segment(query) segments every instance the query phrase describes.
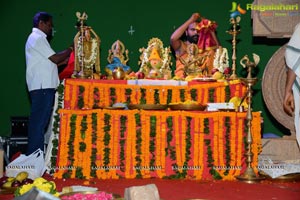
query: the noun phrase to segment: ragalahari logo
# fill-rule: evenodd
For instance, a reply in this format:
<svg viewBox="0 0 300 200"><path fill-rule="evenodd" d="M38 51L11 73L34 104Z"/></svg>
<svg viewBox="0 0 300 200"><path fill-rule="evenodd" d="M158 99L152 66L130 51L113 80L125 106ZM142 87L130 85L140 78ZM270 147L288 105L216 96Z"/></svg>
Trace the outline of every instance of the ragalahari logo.
<svg viewBox="0 0 300 200"><path fill-rule="evenodd" d="M246 14L246 10L242 8L241 8L240 4L235 3L237 2L232 2L232 9L230 11L231 14L230 15L231 18L235 18L236 16L240 16L242 14Z"/></svg>

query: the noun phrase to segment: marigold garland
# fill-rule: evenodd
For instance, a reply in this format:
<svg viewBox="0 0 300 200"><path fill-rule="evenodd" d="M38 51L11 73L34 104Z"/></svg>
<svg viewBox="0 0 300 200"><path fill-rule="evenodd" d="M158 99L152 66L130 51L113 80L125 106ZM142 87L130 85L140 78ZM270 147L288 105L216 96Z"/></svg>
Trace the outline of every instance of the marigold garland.
<svg viewBox="0 0 300 200"><path fill-rule="evenodd" d="M156 155L155 153L156 145L156 141L155 139L157 134L156 127L157 127L156 116L150 116L150 129L148 133L146 133L150 135L150 138L149 143L150 141L149 152L151 153L151 157L149 165L151 166L149 167L154 166L155 166Z"/></svg>
<svg viewBox="0 0 300 200"><path fill-rule="evenodd" d="M65 110L61 110L61 126L62 124L61 135L57 166L70 166L65 170L57 170L54 176L58 178L79 177L83 177L87 178L92 177L92 170L98 178L104 179L111 178L116 179L123 175L119 168L115 170L108 167L117 167L122 163L119 156L121 140L127 138L123 147L125 153L124 158L125 172L123 176L126 178L148 178L153 176L164 177L185 177L190 169L184 167L196 167L191 174L197 179L202 179L204 170L209 170L213 177L217 178L221 176L224 180L231 180L240 173L238 169L229 170L229 173L225 173L227 170L214 168L215 165L227 166L228 160L227 155L230 150L230 166L241 166L243 155L242 156L244 146L242 142L244 125L245 113L225 112L210 112L202 116L193 112L169 111L157 112L133 110L129 111L107 110L85 110L81 111ZM259 134L260 128L260 113L253 113L254 119L252 124L253 130L253 152L256 157L258 155L260 142ZM86 121L85 137L81 137L82 124L85 115L87 116ZM78 144L84 141L87 145L85 151L80 152ZM226 118L232 126L234 122L237 128L226 128ZM150 136L151 130L155 125L155 135ZM93 165L92 157L95 156L95 164L94 169L89 168ZM230 131L230 138L225 137L226 131ZM171 165L172 171L164 170L168 168L166 165ZM128 116L128 122L119 118ZM93 130L97 130L98 134L93 137ZM203 154L205 145L207 149L207 155ZM151 174L150 166L154 167ZM206 167L205 160L207 160L208 169ZM213 125L210 130L209 122ZM238 135L235 140L234 132ZM71 150L74 145L77 149ZM105 134L111 134L110 138ZM226 140L230 140L226 146ZM154 157L156 162L151 161ZM92 149L94 144L95 150ZM216 138L212 140L208 138ZM155 145L155 148L150 146Z"/></svg>
<svg viewBox="0 0 300 200"><path fill-rule="evenodd" d="M87 98L85 98L86 94L85 89L85 87L80 85L78 88L79 92L78 93L78 100L77 105L79 109L82 109L85 105Z"/></svg>
<svg viewBox="0 0 300 200"><path fill-rule="evenodd" d="M196 164L195 165L200 167L200 169L196 170L195 169L196 173L197 171L195 179L199 180L203 177L202 176L204 168L204 163L203 165L204 159L204 134L205 136L204 129L204 118L202 117L200 118L199 116L199 122L196 124L199 124L199 130L200 128L199 135L199 140L198 145L196 142L197 147L199 147L199 159L198 159Z"/></svg>
<svg viewBox="0 0 300 200"><path fill-rule="evenodd" d="M51 162L50 170L50 174L52 174L55 172L56 160L57 162L58 148L59 138L60 124L61 126L60 120L59 110L62 109L63 105L64 95L64 87L63 82L58 86L57 91L57 108L55 111L53 125L52 132L53 130L53 136L52 145L53 145L51 153L50 164ZM66 129L69 127L67 126L62 126L65 130Z"/></svg>
<svg viewBox="0 0 300 200"><path fill-rule="evenodd" d="M98 136L96 140L96 145L97 153L96 160L96 164L95 168L97 177L100 178L104 178L104 173L102 169L100 168L104 166L103 160L104 161L103 155L104 149L104 135L103 131L104 125L104 117L103 113L96 114L98 115L97 122L98 126L97 127L97 136Z"/></svg>
<svg viewBox="0 0 300 200"><path fill-rule="evenodd" d="M237 94L241 97L246 93L246 87L238 80L233 81L191 85L181 86L168 86L150 85L146 86L121 84L105 84L105 81L95 82L91 80L79 80L67 79L65 89L65 108L68 109L89 108L93 108L97 105L104 107L110 106L114 103L119 102L129 102L135 104L153 104L157 103L164 104L180 102L197 98L197 102L205 104L208 102L228 102L231 96ZM94 92L97 87L98 92ZM129 95L128 90L132 91Z"/></svg>
<svg viewBox="0 0 300 200"><path fill-rule="evenodd" d="M165 141L165 136L162 132L162 126L161 117L156 115L155 117L156 119L156 124L155 147L156 147L154 151L155 153L155 162L154 166L156 166L155 171L157 175L159 178L163 178L162 167L164 167L162 164L164 155L163 151L164 145L162 141Z"/></svg>
<svg viewBox="0 0 300 200"><path fill-rule="evenodd" d="M104 84L100 85L96 83L90 84L90 81L73 81L74 85L67 81L65 89L65 103L70 110L60 109L60 130L59 149L57 153L57 168L64 166L66 169L56 171L54 176L58 178L79 177L89 178L94 177L104 179L111 178L116 179L120 177L131 178L169 177L180 178L191 175L196 179L202 179L205 170L209 170L213 177L225 180L233 180L235 176L239 174L240 170L213 169L213 165L228 166L242 166L243 150L245 146L242 141L248 130L242 129L246 126L245 119L245 113L230 113L208 112L201 116L195 112L167 111L160 112L132 110L90 110L90 108L103 107L118 101L136 103L140 102L165 104L190 99L195 99L199 102L222 101L230 96L231 90L243 94L246 90L239 82L217 83L186 86L133 86L129 89L127 85L118 86L110 84ZM260 131L260 113L254 112L251 127L253 142L252 146L253 154L253 167L257 166L257 156L261 150ZM74 110L79 104L83 104L85 110ZM199 167L192 171L183 166ZM86 122L82 124L84 117L86 115ZM78 147L73 150L71 145ZM112 170L113 165L117 170ZM207 154L204 154L205 146ZM152 166L157 168L148 169ZM81 137L84 132L85 137ZM82 148L80 151L80 143Z"/></svg>
<svg viewBox="0 0 300 200"><path fill-rule="evenodd" d="M167 133L167 126L166 122L167 116L164 114L163 114L160 122L161 124L161 134L158 135L161 135L160 139L161 143L160 156L160 163L156 164L162 168L158 169L161 174L160 178L161 177L162 178L166 176L165 165L166 167L166 160L165 151L167 144L166 145L167 137L166 139ZM159 137L158 138L159 140Z"/></svg>
<svg viewBox="0 0 300 200"><path fill-rule="evenodd" d="M181 145L182 147L180 134L179 121L179 115L176 113L174 117L174 124L175 134L174 132L175 137L176 157L176 166L178 171L180 172L182 171L181 169L178 170L178 168L180 167L178 166L183 166L182 156L182 152L181 152L182 150ZM181 111L176 111L179 112Z"/></svg>
<svg viewBox="0 0 300 200"><path fill-rule="evenodd" d="M97 113L92 113L92 135L91 142L92 146L91 151L92 151L90 156L91 160L90 167L91 168L90 177L96 177L96 156L98 152L97 151L97 125L98 127L97 121L97 117L98 119Z"/></svg>
<svg viewBox="0 0 300 200"><path fill-rule="evenodd" d="M83 116L81 115L80 115L76 116L76 117L74 134L71 134L73 140L70 140L68 144L69 146L70 151L73 151L73 158L71 159L74 159L73 165L75 170L72 170L71 173L71 178L75 178L76 176L75 172L76 168L80 167L81 163L82 163L82 159L79 148L80 148L79 143L80 145L81 131L80 129L82 129L81 124ZM74 147L71 147L72 146Z"/></svg>
<svg viewBox="0 0 300 200"><path fill-rule="evenodd" d="M124 168L125 166L124 162L125 158L125 149L124 151L125 147L124 148L126 139L125 135L126 131L127 116L121 116L120 119L121 124L120 125L120 134L119 138L120 138L119 142L120 148L119 159L120 159L119 163L120 169L122 172L126 170Z"/></svg>

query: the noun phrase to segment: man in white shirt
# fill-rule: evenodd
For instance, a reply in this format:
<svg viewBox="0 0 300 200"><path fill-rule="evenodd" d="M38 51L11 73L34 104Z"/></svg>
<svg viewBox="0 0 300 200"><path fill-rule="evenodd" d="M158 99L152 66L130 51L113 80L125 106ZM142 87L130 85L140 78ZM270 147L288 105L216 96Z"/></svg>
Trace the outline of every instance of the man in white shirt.
<svg viewBox="0 0 300 200"><path fill-rule="evenodd" d="M286 82L284 99L283 106L285 112L291 116L293 116L293 112L294 114L295 120L295 124L296 136L299 146L300 144L300 115L299 117L300 111L300 86L299 88L300 82L300 22L295 28L294 32L289 42L288 42L285 54L285 60L288 67L287 72L287 78Z"/></svg>
<svg viewBox="0 0 300 200"><path fill-rule="evenodd" d="M28 147L27 154L30 154L38 149L44 150L44 134L50 119L54 102L55 92L56 89L59 84L58 72L57 65L69 58L69 56L73 49L73 45L63 51L56 53L51 47L47 39L51 37L53 25L52 16L45 12L38 12L33 19L33 29L27 40L25 48L26 58L26 79L31 101L31 107L28 132Z"/></svg>

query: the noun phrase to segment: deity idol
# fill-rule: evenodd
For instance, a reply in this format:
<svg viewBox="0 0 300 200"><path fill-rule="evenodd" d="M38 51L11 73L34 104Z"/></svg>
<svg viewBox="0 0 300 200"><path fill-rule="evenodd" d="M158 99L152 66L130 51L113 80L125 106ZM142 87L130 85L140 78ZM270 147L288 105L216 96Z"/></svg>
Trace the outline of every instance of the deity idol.
<svg viewBox="0 0 300 200"><path fill-rule="evenodd" d="M72 76L76 78L93 78L95 73L96 75L100 75L100 54L99 52L100 40L96 33L95 33L91 27L82 25L85 23L83 21L87 19L87 15L84 13L81 15L78 11L76 14L81 24L80 29L80 31L75 35L74 42L75 59L73 60L75 61L74 65L74 72Z"/></svg>
<svg viewBox="0 0 300 200"><path fill-rule="evenodd" d="M109 63L106 67L106 69L105 69L109 77L112 76L113 71L117 69L118 68L122 68L123 71L127 74L128 74L132 71L130 67L126 65L129 59L128 54L128 50L126 49L125 51L125 47L123 43L119 40L115 41L117 42L114 42L110 50L109 49L109 54L107 59Z"/></svg>
<svg viewBox="0 0 300 200"><path fill-rule="evenodd" d="M164 48L161 40L157 38L153 38L148 42L148 46L146 49L142 47L139 51L143 54L141 54L140 59L141 61L139 62L140 66L139 72L144 73L146 78L170 79L171 79L171 75L170 62L171 58L169 54L170 54L170 48Z"/></svg>

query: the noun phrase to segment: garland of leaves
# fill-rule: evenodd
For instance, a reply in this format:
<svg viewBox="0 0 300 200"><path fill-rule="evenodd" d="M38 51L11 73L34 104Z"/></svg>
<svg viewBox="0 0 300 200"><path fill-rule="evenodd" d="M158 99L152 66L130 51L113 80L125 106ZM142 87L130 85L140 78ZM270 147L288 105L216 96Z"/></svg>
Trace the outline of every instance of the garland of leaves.
<svg viewBox="0 0 300 200"><path fill-rule="evenodd" d="M169 89L167 91L167 104L170 104L172 101L172 91L173 90Z"/></svg>
<svg viewBox="0 0 300 200"><path fill-rule="evenodd" d="M204 125L204 133L208 135L209 133L209 119L208 118L204 118L204 123L203 121Z"/></svg>
<svg viewBox="0 0 300 200"><path fill-rule="evenodd" d="M81 179L85 179L85 175L84 177L82 170L84 169L81 167L76 167L75 173L75 177Z"/></svg>
<svg viewBox="0 0 300 200"><path fill-rule="evenodd" d="M111 149L108 147L111 139L110 131L111 129L111 124L110 119L111 121L111 115L107 114L105 114L104 117L104 143L105 147L103 151L104 151L104 165L106 169L104 170L108 171L109 169L109 167L106 167L110 163L110 159L109 157Z"/></svg>
<svg viewBox="0 0 300 200"><path fill-rule="evenodd" d="M180 101L183 102L185 101L185 89L180 89Z"/></svg>
<svg viewBox="0 0 300 200"><path fill-rule="evenodd" d="M99 103L100 103L100 99L99 88L95 87L93 91L94 96L94 100L93 109L96 109L100 108Z"/></svg>
<svg viewBox="0 0 300 200"><path fill-rule="evenodd" d="M126 99L126 103L129 104L131 103L131 98L130 98L132 93L132 89L128 88L126 88L125 91Z"/></svg>
<svg viewBox="0 0 300 200"><path fill-rule="evenodd" d="M225 102L229 102L231 98L230 94L231 92L230 87L231 86L227 85L225 87Z"/></svg>
<svg viewBox="0 0 300 200"><path fill-rule="evenodd" d="M225 133L225 156L226 164L227 168L226 166L226 172L225 170L224 175L228 175L230 167L230 162L231 158L230 155L231 154L230 147L230 132L231 130L230 117L225 117L225 130L226 128Z"/></svg>
<svg viewBox="0 0 300 200"><path fill-rule="evenodd" d="M119 157L120 161L120 170L123 172L125 172L125 162L124 164L125 158L125 144L126 140L125 133L127 129L126 124L127 120L127 116L125 116L121 115L120 118L120 123L121 121L120 128L120 137L119 141L120 147L120 153Z"/></svg>
<svg viewBox="0 0 300 200"><path fill-rule="evenodd" d="M209 97L208 101L212 103L214 102L214 97L215 89L214 88L210 88L209 91Z"/></svg>
<svg viewBox="0 0 300 200"><path fill-rule="evenodd" d="M145 95L146 97L146 89L144 88L140 88L141 95L140 100L140 104L146 104L147 103L146 100Z"/></svg>
<svg viewBox="0 0 300 200"><path fill-rule="evenodd" d="M151 170L155 168L155 167L152 168L151 166L155 166L155 148L156 150L155 146L156 130L156 117L154 116L150 116L150 143L149 150L152 156L151 157L150 161L150 165Z"/></svg>
<svg viewBox="0 0 300 200"><path fill-rule="evenodd" d="M87 115L84 115L82 118L81 125L81 129L80 131L81 139L83 139L84 141L85 137L85 133L88 127L87 126Z"/></svg>
<svg viewBox="0 0 300 200"><path fill-rule="evenodd" d="M92 154L90 158L91 158L91 171L90 173L91 177L95 177L97 176L96 173L96 161L97 149L96 145L97 135L97 113L92 113Z"/></svg>
<svg viewBox="0 0 300 200"><path fill-rule="evenodd" d="M75 138L76 124L77 115L76 114L72 114L70 120L70 137L68 143L67 142L68 148L68 160L70 161L68 170L62 175L64 179L65 178L70 178L72 173L72 169L71 169L74 163L74 142Z"/></svg>
<svg viewBox="0 0 300 200"><path fill-rule="evenodd" d="M154 91L154 104L160 104L159 91L160 90L156 89Z"/></svg>
<svg viewBox="0 0 300 200"><path fill-rule="evenodd" d="M167 134L166 132L167 138L167 147L165 148L165 152L166 158L170 153L170 156L171 160L175 161L176 159L176 154L175 147L171 145L171 141L173 140L173 117L169 116L169 118L168 116L166 120L167 126Z"/></svg>
<svg viewBox="0 0 300 200"><path fill-rule="evenodd" d="M52 140L52 144L53 146L51 151L51 155L50 162L51 163L50 174L52 174L55 172L56 162L57 162L58 146L59 141L58 140L59 136L60 120L59 110L62 109L63 106L64 86L61 82L57 89L58 96L57 101L57 108L54 115L54 119L53 126L52 130L54 135L54 139Z"/></svg>
<svg viewBox="0 0 300 200"><path fill-rule="evenodd" d="M135 156L136 164L136 168L135 166L136 172L136 178L141 178L143 177L140 168L141 170L141 165L142 161L141 157L142 153L142 132L141 115L139 114L135 114L136 127L136 158Z"/></svg>
<svg viewBox="0 0 300 200"><path fill-rule="evenodd" d="M217 180L223 179L222 178L218 172L214 169L214 164L213 164L214 162L212 154L211 140L209 139L204 139L205 145L207 149L207 167L211 169L209 170L210 174L214 177L213 178Z"/></svg>
<svg viewBox="0 0 300 200"><path fill-rule="evenodd" d="M87 115L84 115L81 121L81 129L80 131L81 139L84 140L86 136L85 133L86 135L87 125ZM86 143L82 141L79 144L79 151L81 152L85 152L86 148Z"/></svg>
<svg viewBox="0 0 300 200"><path fill-rule="evenodd" d="M192 145L191 142L191 125L192 117L186 117L187 121L187 127L185 139L186 144L185 155L185 161L183 165L184 167L182 171L182 177L185 178L187 174L188 167L188 163L191 159L191 150L190 150Z"/></svg>
<svg viewBox="0 0 300 200"><path fill-rule="evenodd" d="M176 151L175 146L173 146L172 147L171 142L173 139L173 133L174 129L173 124L173 118L174 117L170 116L166 118L167 128L167 134L166 132L167 138L167 147L165 149L165 154L166 158L170 153L170 158L173 162L172 164L172 168L175 172L175 174L173 175L169 175L168 177L164 177L167 178L174 179L179 177L180 176L178 171L178 167L176 163Z"/></svg>
<svg viewBox="0 0 300 200"><path fill-rule="evenodd" d="M112 106L115 102L116 104L116 89L114 88L110 88L110 92L111 102L112 102L111 104Z"/></svg>
<svg viewBox="0 0 300 200"><path fill-rule="evenodd" d="M85 89L85 87L80 85L79 87L78 102L78 108L81 109L84 107L84 100L83 96Z"/></svg>
<svg viewBox="0 0 300 200"><path fill-rule="evenodd" d="M211 169L209 171L213 178L217 179L221 179L221 177L219 173L214 169L214 162L212 154L211 140L209 139L204 139L204 142L207 149L207 167ZM209 120L208 118L204 118L204 132L205 134L209 134Z"/></svg>
<svg viewBox="0 0 300 200"><path fill-rule="evenodd" d="M196 101L197 99L197 90L195 89L191 89L190 94L191 92L191 100Z"/></svg>
<svg viewBox="0 0 300 200"><path fill-rule="evenodd" d="M192 117L186 117L187 121L187 128L185 136L185 140L186 144L185 149L185 160L183 164L183 166L178 166L177 163L173 163L172 166L172 167L175 172L175 174L174 175L170 175L169 178L173 179L177 179L186 178L188 169L188 163L191 159L191 145L192 147L191 138L191 125ZM175 149L173 146L173 150L171 153L171 159L174 160L176 159L176 154ZM182 170L182 172L179 171L180 167Z"/></svg>

